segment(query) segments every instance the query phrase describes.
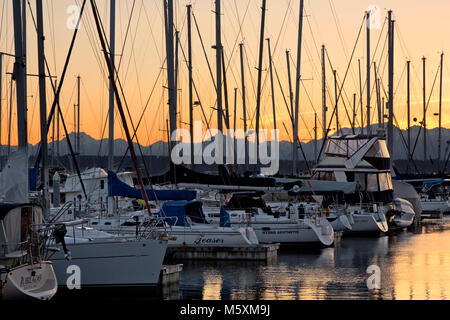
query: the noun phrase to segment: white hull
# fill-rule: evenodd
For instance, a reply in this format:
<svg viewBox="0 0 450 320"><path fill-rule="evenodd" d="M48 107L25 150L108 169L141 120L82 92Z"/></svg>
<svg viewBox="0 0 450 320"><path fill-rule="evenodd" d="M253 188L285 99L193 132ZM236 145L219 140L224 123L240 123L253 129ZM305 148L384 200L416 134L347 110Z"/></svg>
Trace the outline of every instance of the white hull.
<svg viewBox="0 0 450 320"><path fill-rule="evenodd" d="M334 231L332 226L325 218L311 219L305 219L297 220L285 218L277 218L267 215L255 215L249 222L253 228L260 243L276 243L297 245L306 244L312 245L314 244L326 246L331 246L334 242ZM231 223L235 225L242 224L244 212L238 211L229 211ZM206 215L211 223L220 223L215 213L216 209L208 208Z"/></svg>
<svg viewBox="0 0 450 320"><path fill-rule="evenodd" d="M169 240L169 245L204 246L221 246L226 247L242 245L255 245L259 244L258 239L252 227L241 227L225 228L209 224L194 224L186 227L178 226L170 226L163 228L153 228L157 232L167 233L174 238ZM101 231L120 236L136 235L136 226L121 226L120 220L109 219L100 220L100 224L93 225L92 222L98 222L98 219L91 219L91 225ZM105 222L110 223L105 226Z"/></svg>
<svg viewBox="0 0 450 320"><path fill-rule="evenodd" d="M337 216L333 221L330 221L330 223L335 231L348 231L352 230L352 225L346 215L339 215L341 216Z"/></svg>
<svg viewBox="0 0 450 320"><path fill-rule="evenodd" d="M42 262L32 265L27 264L16 267L10 270L7 275L2 298L9 300L27 299L28 298L42 300L49 300L57 293L57 282L53 268L52 263L47 261L42 261Z"/></svg>
<svg viewBox="0 0 450 320"><path fill-rule="evenodd" d="M422 200L421 203L422 208L423 212L437 212L450 213L450 202L447 200Z"/></svg>
<svg viewBox="0 0 450 320"><path fill-rule="evenodd" d="M383 213L376 214L366 213L368 214L363 213L363 214L358 213L352 215L354 222L352 226L352 230L346 232L350 233L376 233L380 232L383 233L388 231L388 225Z"/></svg>
<svg viewBox="0 0 450 320"><path fill-rule="evenodd" d="M74 243L67 243L68 249L71 253L72 260L66 260L62 251L55 254L52 259L59 286L65 286L70 275L67 272L67 268L72 265L79 266L81 271L81 286L151 286L157 284L167 247L167 241L159 240L96 239L92 241L81 241Z"/></svg>
<svg viewBox="0 0 450 320"><path fill-rule="evenodd" d="M260 242L267 243L277 243L295 245L315 245L331 246L334 242L334 231L332 227L326 219L322 219L320 225L316 225L315 223L308 221L303 222L281 223L252 222L252 225Z"/></svg>

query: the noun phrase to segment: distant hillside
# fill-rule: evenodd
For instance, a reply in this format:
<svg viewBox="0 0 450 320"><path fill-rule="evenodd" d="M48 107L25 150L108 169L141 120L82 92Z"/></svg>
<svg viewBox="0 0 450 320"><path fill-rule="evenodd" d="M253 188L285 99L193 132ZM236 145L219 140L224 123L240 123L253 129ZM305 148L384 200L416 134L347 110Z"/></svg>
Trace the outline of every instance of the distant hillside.
<svg viewBox="0 0 450 320"><path fill-rule="evenodd" d="M81 150L80 154L84 156L106 156L108 151L108 146L107 139L99 140L94 139L87 134L81 132L80 139ZM406 143L407 139L407 130L399 130L395 126L394 131L395 136L394 151L392 157L395 160L407 160L407 155ZM142 151L145 156L154 156L159 157L168 155L168 151L167 142L159 141L149 146L141 146ZM427 147L428 157L432 159L437 159L438 149L438 128L427 130ZM420 127L416 126L411 128L411 139L412 149L416 146L414 155L414 159L423 160L423 129L416 143L416 140ZM290 160L292 157L292 143L287 141L281 141L279 149L280 160ZM301 144L308 161L314 161L314 140ZM115 148L115 155L121 157L127 149L127 141L120 139L116 139L114 144ZM442 129L442 144L441 148L443 156L447 149L447 142L450 141L450 129ZM69 151L66 139L66 137L59 142L61 156L68 155ZM38 146L30 146L30 156L36 153ZM49 144L49 154L52 154L52 147L56 151L56 141L54 147L52 143ZM341 131L345 134L351 134L351 129L345 128ZM317 149L320 150L322 145L322 139L317 142ZM2 154L5 154L7 147L3 145L1 148ZM299 160L304 160L301 150L299 152ZM69 134L69 139L73 140L73 134ZM376 132L376 126L373 126L372 132ZM355 132L361 132L358 127ZM137 151L138 144L134 144ZM253 144L249 142L250 147ZM210 143L204 143L205 146Z"/></svg>

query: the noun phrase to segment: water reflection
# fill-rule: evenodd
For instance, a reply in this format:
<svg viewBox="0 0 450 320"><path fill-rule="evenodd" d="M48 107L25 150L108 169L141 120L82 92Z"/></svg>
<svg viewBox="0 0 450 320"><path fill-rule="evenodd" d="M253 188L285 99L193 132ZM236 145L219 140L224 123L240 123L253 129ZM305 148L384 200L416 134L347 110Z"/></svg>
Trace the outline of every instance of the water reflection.
<svg viewBox="0 0 450 320"><path fill-rule="evenodd" d="M232 300L236 299L257 300L273 300L360 299L450 299L450 251L447 247L450 243L450 220L429 223L414 232L404 232L400 234L375 238L344 238L339 247L325 249L318 252L280 252L276 262L269 264L261 262L185 262L180 284L180 299ZM381 270L381 290L371 291L366 286L368 275L366 271L369 265L378 265Z"/></svg>

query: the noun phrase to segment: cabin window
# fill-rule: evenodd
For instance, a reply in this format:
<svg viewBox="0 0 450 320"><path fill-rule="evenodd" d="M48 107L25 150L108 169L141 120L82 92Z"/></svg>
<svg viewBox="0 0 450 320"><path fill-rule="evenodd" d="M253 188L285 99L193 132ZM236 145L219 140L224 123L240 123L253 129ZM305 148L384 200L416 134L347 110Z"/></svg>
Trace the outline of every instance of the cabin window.
<svg viewBox="0 0 450 320"><path fill-rule="evenodd" d="M380 191L392 190L392 185L391 176L387 173L383 173L379 174L379 177Z"/></svg>
<svg viewBox="0 0 450 320"><path fill-rule="evenodd" d="M368 174L367 177L367 191L370 192L378 192L379 190L377 178L377 174Z"/></svg>
<svg viewBox="0 0 450 320"><path fill-rule="evenodd" d="M105 182L106 181L102 180L100 182L100 189L103 190L105 186Z"/></svg>

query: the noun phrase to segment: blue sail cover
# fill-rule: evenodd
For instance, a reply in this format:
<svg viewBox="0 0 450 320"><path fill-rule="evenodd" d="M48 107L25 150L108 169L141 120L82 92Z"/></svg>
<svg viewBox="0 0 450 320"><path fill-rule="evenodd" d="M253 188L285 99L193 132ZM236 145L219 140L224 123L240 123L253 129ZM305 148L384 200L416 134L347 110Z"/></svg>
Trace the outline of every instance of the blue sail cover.
<svg viewBox="0 0 450 320"><path fill-rule="evenodd" d="M202 201L169 201L164 203L159 212L157 216L164 218L169 225L174 226L190 227L191 226L189 222L186 218L187 216L191 222L201 224L208 224L208 223L202 209Z"/></svg>
<svg viewBox="0 0 450 320"><path fill-rule="evenodd" d="M118 178L116 173L108 171L108 196L118 196L137 199L143 199L141 190L130 186L122 181ZM149 201L159 200L164 201L172 200L175 201L184 201L182 200L190 201L196 198L196 191L188 190L152 190L146 189L146 191Z"/></svg>
<svg viewBox="0 0 450 320"><path fill-rule="evenodd" d="M231 227L230 219L230 215L229 214L223 206L221 206L220 211L220 227Z"/></svg>

